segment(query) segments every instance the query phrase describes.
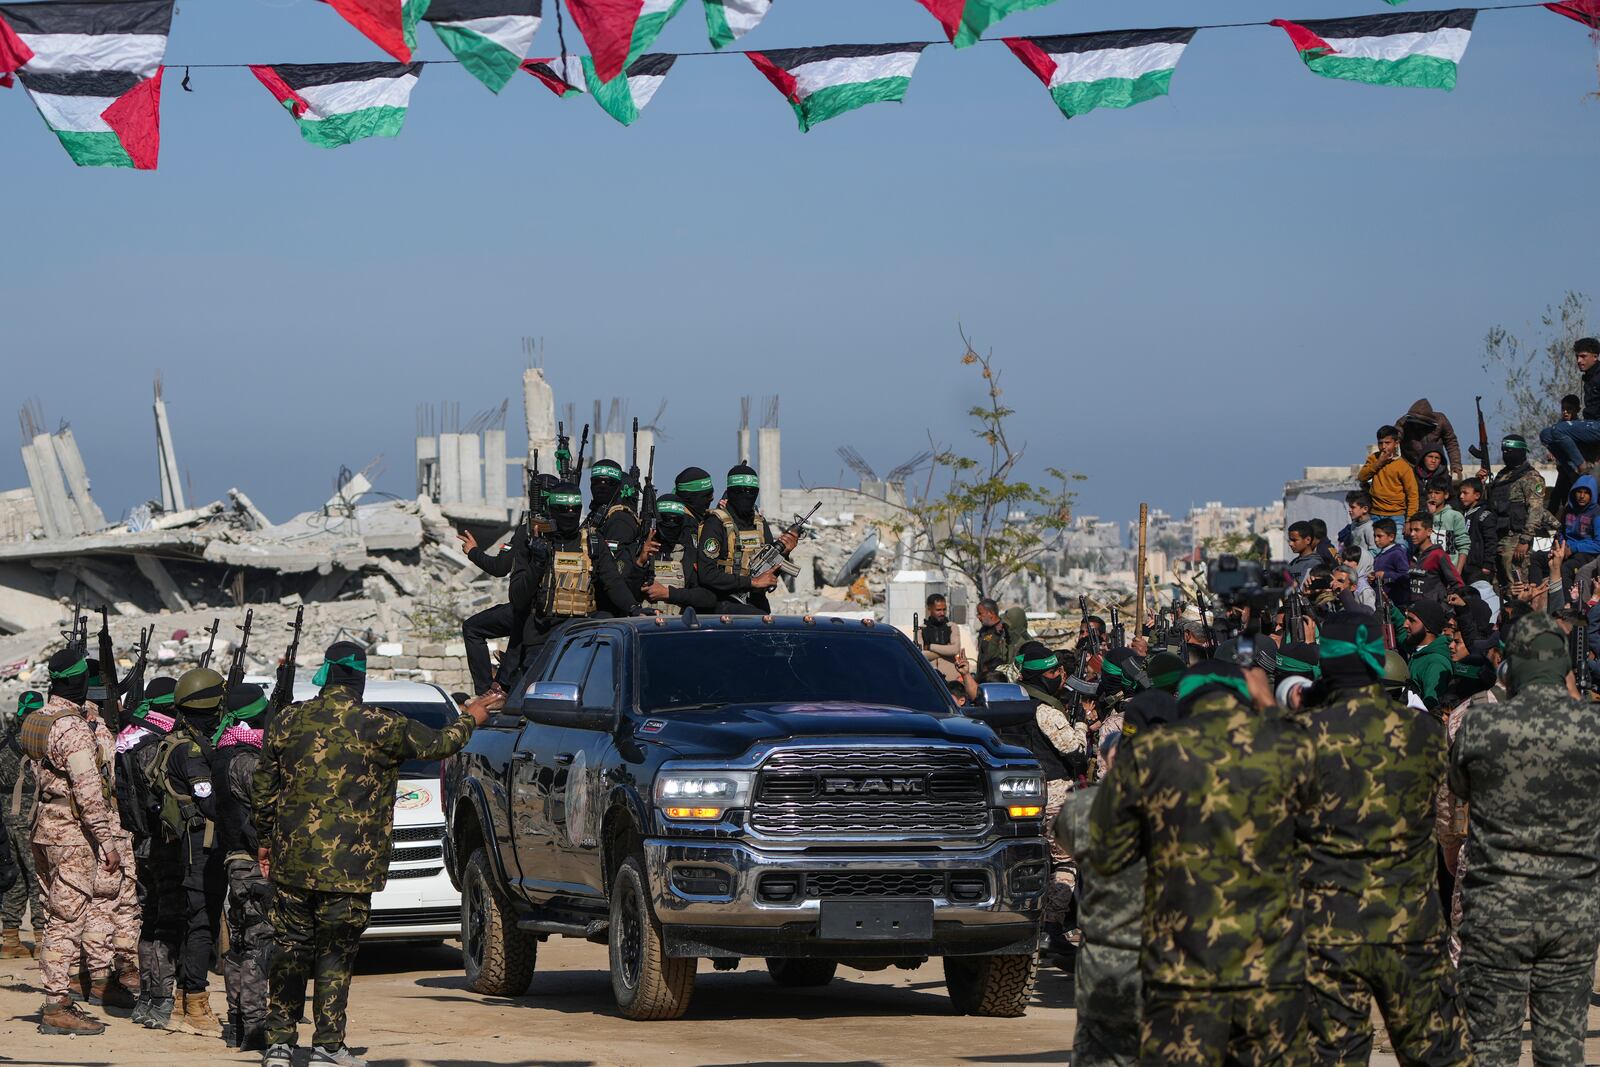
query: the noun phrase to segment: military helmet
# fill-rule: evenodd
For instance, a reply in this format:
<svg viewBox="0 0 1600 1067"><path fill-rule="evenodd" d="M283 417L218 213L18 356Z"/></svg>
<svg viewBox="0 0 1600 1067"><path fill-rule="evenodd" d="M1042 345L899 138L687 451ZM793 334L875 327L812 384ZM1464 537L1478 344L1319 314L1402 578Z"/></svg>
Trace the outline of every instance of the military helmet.
<svg viewBox="0 0 1600 1067"><path fill-rule="evenodd" d="M1410 678L1409 668L1404 658L1394 649L1387 650L1382 680L1385 684L1406 684Z"/></svg>
<svg viewBox="0 0 1600 1067"><path fill-rule="evenodd" d="M174 694L174 705L181 709L206 711L218 708L222 701L225 683L224 678L217 672L208 668L197 668L184 673L178 680Z"/></svg>

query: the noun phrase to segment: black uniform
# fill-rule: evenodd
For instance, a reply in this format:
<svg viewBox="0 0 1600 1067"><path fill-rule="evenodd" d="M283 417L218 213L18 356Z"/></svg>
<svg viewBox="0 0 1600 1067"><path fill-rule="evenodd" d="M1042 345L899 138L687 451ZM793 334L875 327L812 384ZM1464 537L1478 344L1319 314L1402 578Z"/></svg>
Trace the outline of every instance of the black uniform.
<svg viewBox="0 0 1600 1067"><path fill-rule="evenodd" d="M730 545L736 545L740 531L747 534L759 530L762 545L774 541L769 523L757 512L751 521L742 521L730 511L718 509L706 512L699 531L700 584L718 596L717 612L732 614L768 614L771 610L767 591L752 589L751 582L753 575L741 573L737 561L729 559ZM743 596L747 602L735 601L734 596ZM733 531L731 538L729 522Z"/></svg>
<svg viewBox="0 0 1600 1067"><path fill-rule="evenodd" d="M701 559L692 529L684 526L679 528L677 539L669 544L662 544L656 558L644 567L640 567L635 556L630 555L619 561L625 579L641 600L644 588L656 581L658 564L665 562L681 567L683 582L681 587L670 587L666 604L680 613L684 607L692 607L696 612L707 613L715 611L718 599L716 593L702 585L700 579ZM662 531L658 525L658 537ZM652 610L647 604L646 611Z"/></svg>
<svg viewBox="0 0 1600 1067"><path fill-rule="evenodd" d="M218 819L217 851L223 856L228 889L229 950L222 963L228 1003L228 1044L248 1049L265 1047L268 983L273 934L269 918L272 888L259 867L251 782L261 755L262 732L250 725L223 733L212 760ZM254 686L241 687L259 692Z"/></svg>
<svg viewBox="0 0 1600 1067"><path fill-rule="evenodd" d="M512 605L508 602L494 605L467 618L462 628L466 657L475 695L488 689L495 676L487 645L487 640L513 636L516 617ZM527 560L528 525L525 521L519 523L508 544L501 552L491 555L480 546L468 551L467 558L483 572L493 577L505 577L512 574L517 560Z"/></svg>
<svg viewBox="0 0 1600 1067"><path fill-rule="evenodd" d="M521 555L512 562L510 595L513 614L512 647L507 650L498 680L508 689L519 673L533 662L549 633L568 619L589 615L607 617L630 614L636 601L623 577L616 560L594 529L582 529L568 537L555 530L524 542ZM588 557L594 602L593 610L587 613L571 610L572 605L562 603L557 587L556 564L559 553L583 553Z"/></svg>
<svg viewBox="0 0 1600 1067"><path fill-rule="evenodd" d="M215 716L181 718L178 730L184 734L167 763L167 777L171 791L191 803L178 844L178 857L184 893L183 931L177 971L179 988L186 993L205 993L208 987L208 975L226 888L222 852L213 846L217 809L210 758L212 753L208 731L216 726Z"/></svg>

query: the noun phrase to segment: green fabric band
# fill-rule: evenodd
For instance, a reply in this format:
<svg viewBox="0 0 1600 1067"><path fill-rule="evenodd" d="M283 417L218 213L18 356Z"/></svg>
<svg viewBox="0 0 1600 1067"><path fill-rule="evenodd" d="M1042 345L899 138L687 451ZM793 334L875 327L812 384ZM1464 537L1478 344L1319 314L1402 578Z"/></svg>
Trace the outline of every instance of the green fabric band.
<svg viewBox="0 0 1600 1067"><path fill-rule="evenodd" d="M712 491L714 487L713 480L709 477L686 482L678 482L675 487L676 491L680 493L691 493Z"/></svg>
<svg viewBox="0 0 1600 1067"><path fill-rule="evenodd" d="M266 710L269 705L269 698L264 695L255 701L241 708L227 711L220 720L219 726L211 739L214 746L219 743L223 734L229 727L256 717Z"/></svg>
<svg viewBox="0 0 1600 1067"><path fill-rule="evenodd" d="M738 475L730 475L727 480L727 488L759 488L758 475L736 474Z"/></svg>
<svg viewBox="0 0 1600 1067"><path fill-rule="evenodd" d="M80 658L76 663L59 671L49 671L50 679L56 680L74 677L85 674L88 670L88 662L86 658Z"/></svg>
<svg viewBox="0 0 1600 1067"><path fill-rule="evenodd" d="M1125 677L1125 673L1119 665L1108 660L1102 662L1102 673L1109 676L1121 679Z"/></svg>
<svg viewBox="0 0 1600 1067"><path fill-rule="evenodd" d="M1176 694L1178 700L1184 700L1199 690L1211 685L1220 685L1233 691L1244 700L1250 700L1248 685L1243 679L1225 675L1207 674L1191 674L1183 677L1178 684Z"/></svg>
<svg viewBox="0 0 1600 1067"><path fill-rule="evenodd" d="M1016 663L1025 671L1042 673L1059 667L1059 658L1053 653L1046 658L1034 660L1024 660L1020 654L1016 659Z"/></svg>
<svg viewBox="0 0 1600 1067"><path fill-rule="evenodd" d="M658 513L685 516L689 514L688 508L680 502L674 501L658 501L657 507Z"/></svg>
<svg viewBox="0 0 1600 1067"><path fill-rule="evenodd" d="M1354 643L1325 637L1318 639L1323 659L1357 656L1366 663L1375 675L1382 675L1385 669L1387 651L1381 631L1373 636L1366 625L1362 624L1357 629Z"/></svg>
<svg viewBox="0 0 1600 1067"><path fill-rule="evenodd" d="M1295 674L1302 674L1314 678L1321 678L1320 665L1280 654L1277 661L1279 671Z"/></svg>
<svg viewBox="0 0 1600 1067"><path fill-rule="evenodd" d="M1526 450L1528 447L1526 442L1522 437L1505 437L1502 442L1502 448L1506 448Z"/></svg>
<svg viewBox="0 0 1600 1067"><path fill-rule="evenodd" d="M30 691L22 694L19 699L16 714L19 719L23 718L34 711L40 710L44 705L44 699L39 693Z"/></svg>
<svg viewBox="0 0 1600 1067"><path fill-rule="evenodd" d="M174 703L175 691L142 700L138 706L130 713L137 719L144 719L148 712L158 707L167 707Z"/></svg>
<svg viewBox="0 0 1600 1067"><path fill-rule="evenodd" d="M313 677L313 683L319 687L325 685L328 680L331 666L339 665L364 674L367 668L365 659L352 655L324 662Z"/></svg>
<svg viewBox="0 0 1600 1067"><path fill-rule="evenodd" d="M548 497L548 503L553 506L563 506L582 507L582 499L580 494L570 493L551 493Z"/></svg>
<svg viewBox="0 0 1600 1067"><path fill-rule="evenodd" d="M1451 662L1451 673L1456 676L1475 679L1481 679L1487 677L1492 669L1487 669L1481 666L1462 662Z"/></svg>
<svg viewBox="0 0 1600 1067"><path fill-rule="evenodd" d="M592 466L590 473L591 479L598 479L621 480L622 472L620 468L608 463L603 463Z"/></svg>
<svg viewBox="0 0 1600 1067"><path fill-rule="evenodd" d="M1151 676L1151 683L1154 688L1164 690L1173 687L1178 683L1182 676L1182 670L1175 670L1159 675Z"/></svg>

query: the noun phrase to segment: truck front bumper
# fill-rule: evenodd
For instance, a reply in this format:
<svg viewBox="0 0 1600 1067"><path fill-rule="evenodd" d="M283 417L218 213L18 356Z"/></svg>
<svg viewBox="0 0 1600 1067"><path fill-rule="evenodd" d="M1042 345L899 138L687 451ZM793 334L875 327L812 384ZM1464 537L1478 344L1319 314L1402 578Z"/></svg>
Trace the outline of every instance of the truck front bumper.
<svg viewBox="0 0 1600 1067"><path fill-rule="evenodd" d="M976 849L837 853L762 849L739 841L697 842L655 837L644 842L655 913L661 922L669 956L899 958L1032 952L1049 871L1048 851L1040 838L1006 839ZM855 904L931 901L933 918L931 938L823 939L820 930L823 907L837 901Z"/></svg>

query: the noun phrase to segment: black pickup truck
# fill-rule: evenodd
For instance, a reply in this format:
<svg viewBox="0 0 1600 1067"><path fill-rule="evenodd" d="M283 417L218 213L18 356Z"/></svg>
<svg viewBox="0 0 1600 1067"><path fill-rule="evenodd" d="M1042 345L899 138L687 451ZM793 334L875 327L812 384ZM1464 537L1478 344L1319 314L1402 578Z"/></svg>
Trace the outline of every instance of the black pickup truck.
<svg viewBox="0 0 1600 1067"><path fill-rule="evenodd" d="M462 952L472 988L488 995L521 995L532 979L538 943L553 933L607 943L615 998L623 1015L637 1019L675 1019L688 1007L699 958L731 970L743 956L761 958L779 986L825 985L841 962L857 968L910 967L940 956L955 1007L968 1014L1015 1016L1026 1010L1049 860L1042 834L1043 779L1028 751L1001 743L994 731L1034 714L1020 686L986 686L982 706L961 713L933 669L900 632L867 620L686 616L579 621L559 629L498 715L442 771L446 866L462 893Z"/></svg>

